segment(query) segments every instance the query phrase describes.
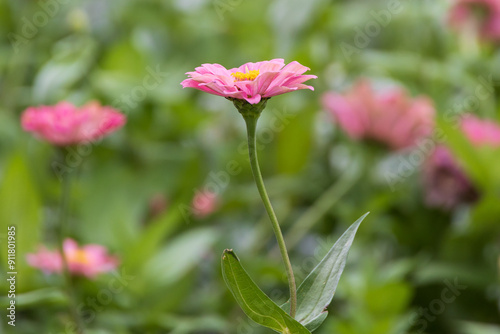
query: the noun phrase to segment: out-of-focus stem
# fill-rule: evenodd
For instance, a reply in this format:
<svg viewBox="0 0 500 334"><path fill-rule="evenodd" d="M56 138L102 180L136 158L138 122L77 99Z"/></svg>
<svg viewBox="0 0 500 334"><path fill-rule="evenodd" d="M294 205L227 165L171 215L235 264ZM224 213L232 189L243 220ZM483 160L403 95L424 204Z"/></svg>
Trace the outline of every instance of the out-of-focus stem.
<svg viewBox="0 0 500 334"><path fill-rule="evenodd" d="M85 333L83 320L80 317L77 310L76 294L69 268L68 261L64 249L64 241L68 234L68 224L69 206L71 195L71 172L66 172L61 177L62 190L61 192L59 218L59 240L58 244L62 262L62 268L65 286L65 290L68 300L71 317L76 327L76 332L79 334L83 334ZM62 148L59 153L64 153Z"/></svg>

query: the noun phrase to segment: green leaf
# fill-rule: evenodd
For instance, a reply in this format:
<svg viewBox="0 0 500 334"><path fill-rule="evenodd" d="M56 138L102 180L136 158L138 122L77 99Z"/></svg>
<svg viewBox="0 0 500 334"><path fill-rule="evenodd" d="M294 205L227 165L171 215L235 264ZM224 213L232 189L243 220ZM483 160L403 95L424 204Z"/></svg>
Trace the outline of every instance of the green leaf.
<svg viewBox="0 0 500 334"><path fill-rule="evenodd" d="M297 310L296 319L303 325L311 331L317 329L325 319L328 313L325 308L330 304L332 300L341 275L344 269L349 251L356 233L361 223L368 214L368 212L360 218L341 236L315 269L309 274L297 290ZM290 309L289 301L280 307L286 311Z"/></svg>
<svg viewBox="0 0 500 334"><path fill-rule="evenodd" d="M42 208L40 199L36 188L32 180L28 163L22 154L16 153L9 160L5 168L3 177L0 186L0 232L1 243L4 248L1 252L0 261L3 267L7 269L7 234L9 226L15 226L16 254L15 272L23 273L17 276L17 292L21 292L28 291L34 282L33 274L37 271L28 265L25 258L27 253L35 251L40 241L42 214Z"/></svg>
<svg viewBox="0 0 500 334"><path fill-rule="evenodd" d="M328 311L323 311L325 312L320 313L317 317L311 320L311 321L303 325L311 332L312 332L318 328L324 321L327 317L328 315Z"/></svg>
<svg viewBox="0 0 500 334"><path fill-rule="evenodd" d="M261 325L283 334L303 334L310 333L305 327L291 317L268 297L253 281L248 275L241 265L239 260L232 250L225 250L222 259L222 271L225 282L240 306L250 319Z"/></svg>

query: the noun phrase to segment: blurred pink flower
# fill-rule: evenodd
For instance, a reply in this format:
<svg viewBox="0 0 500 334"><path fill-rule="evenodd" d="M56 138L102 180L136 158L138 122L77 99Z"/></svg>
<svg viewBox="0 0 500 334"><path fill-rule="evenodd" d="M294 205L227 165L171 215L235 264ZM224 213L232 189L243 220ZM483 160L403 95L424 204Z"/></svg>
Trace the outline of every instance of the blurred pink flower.
<svg viewBox="0 0 500 334"><path fill-rule="evenodd" d="M116 257L108 255L106 248L100 245L90 244L81 247L73 240L68 238L64 242L64 251L68 264L69 270L72 274L85 276L89 278L93 278L101 273L110 271L117 268L119 261ZM27 261L30 266L40 269L47 273L62 273L62 259L59 251L49 251L42 245L37 253L27 254Z"/></svg>
<svg viewBox="0 0 500 334"><path fill-rule="evenodd" d="M449 24L453 27L460 30L469 29L474 29L484 39L496 41L500 40L500 0L455 0L455 2L449 13Z"/></svg>
<svg viewBox="0 0 500 334"><path fill-rule="evenodd" d="M330 92L323 95L323 105L333 115L345 132L353 139L372 139L387 145L393 149L403 149L413 146L418 140L430 135L434 128L434 119L435 111L431 101L426 97L410 98L402 88L396 88L378 93L373 90L369 81L360 79L348 92L341 94Z"/></svg>
<svg viewBox="0 0 500 334"><path fill-rule="evenodd" d="M482 120L472 115L468 115L462 119L462 129L466 135L473 145L478 146L485 146L500 147L500 126L492 121Z"/></svg>
<svg viewBox="0 0 500 334"><path fill-rule="evenodd" d="M181 83L183 88L190 87L206 92L228 98L239 99L243 99L252 104L256 104L260 102L262 98L268 98L300 89L307 89L314 90L313 86L307 86L302 83L308 80L318 78L314 75L302 75L310 69L294 61L285 66L284 59L273 59L273 60L254 63L247 63L237 68L227 69L223 66L219 64L204 64L196 68L194 72L187 72L188 78Z"/></svg>
<svg viewBox="0 0 500 334"><path fill-rule="evenodd" d="M438 146L426 161L423 170L423 181L426 194L426 201L429 206L434 207L441 207L447 209L451 209L461 204L475 202L479 197L479 193L456 159L448 148L444 146ZM476 117L471 115L467 115L462 119L461 128L469 141L476 147L490 146L496 148L500 148L500 126L490 121L481 120Z"/></svg>
<svg viewBox="0 0 500 334"><path fill-rule="evenodd" d="M112 132L118 129L124 125L126 121L125 115L110 107L102 106L97 102L91 102L79 108L67 102L61 102L56 105L50 106L30 107L23 112L21 119L23 129L53 144L61 146L83 143L95 140Z"/></svg>
<svg viewBox="0 0 500 334"><path fill-rule="evenodd" d="M192 211L194 215L200 218L206 217L211 214L216 210L218 202L217 195L211 192L207 191L197 191L192 201Z"/></svg>

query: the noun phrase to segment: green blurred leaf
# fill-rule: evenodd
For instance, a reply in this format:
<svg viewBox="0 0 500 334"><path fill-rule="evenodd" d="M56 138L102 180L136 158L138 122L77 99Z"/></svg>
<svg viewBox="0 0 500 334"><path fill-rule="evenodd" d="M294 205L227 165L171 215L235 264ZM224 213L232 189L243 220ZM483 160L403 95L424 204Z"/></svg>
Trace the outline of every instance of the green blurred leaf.
<svg viewBox="0 0 500 334"><path fill-rule="evenodd" d="M277 121L273 119L259 131L261 137L264 143L269 129L278 132L276 148L276 155L278 162L278 166L279 172L287 174L294 174L299 172L305 165L308 160L308 157L311 151L312 135L311 130L314 114L308 112L292 113L283 108L282 110L272 109L273 117L276 117ZM278 124L276 128L272 127Z"/></svg>
<svg viewBox="0 0 500 334"><path fill-rule="evenodd" d="M191 198L192 194L192 189L197 188L198 179L193 176L197 174L200 163L198 159L194 159L187 165L183 169L183 176L178 178L179 185L184 188L178 196L178 200L174 203L172 203L171 208L149 223L149 225L142 230L142 232L134 243L133 247L129 247L124 256L125 260L124 265L132 267L140 266L144 263L143 259L153 257L155 253L159 251L163 241L178 229L182 223L188 223L189 213L183 213L182 209Z"/></svg>
<svg viewBox="0 0 500 334"><path fill-rule="evenodd" d="M65 304L67 299L67 298L61 290L60 288L54 288L49 288L39 289L16 295L16 307L23 308L33 307L38 305L57 304ZM10 299L6 296L1 298L0 299L0 304L2 307L6 307L10 304Z"/></svg>
<svg viewBox="0 0 500 334"><path fill-rule="evenodd" d="M477 150L473 146L466 138L464 134L456 128L447 123L441 122L439 125L446 135L447 137L447 142L454 154L460 161L463 167L467 173L481 188L486 189L492 184L493 177Z"/></svg>
<svg viewBox="0 0 500 334"><path fill-rule="evenodd" d="M75 198L74 203L78 203L77 207L80 214L80 224L73 226L85 242L100 243L110 246L121 252L126 253L137 240L141 237L139 224L147 196L147 180L143 178L136 182L132 177L133 173L129 168L118 163L103 163L87 178L83 178L79 185L81 189L81 194L75 192Z"/></svg>
<svg viewBox="0 0 500 334"><path fill-rule="evenodd" d="M298 322L292 318L269 298L253 281L248 275L241 265L239 260L236 255L232 250L225 250L222 259L222 271L225 282L240 306L250 319L261 325L274 330L279 333L291 333L298 334L310 332Z"/></svg>
<svg viewBox="0 0 500 334"><path fill-rule="evenodd" d="M162 241L175 231L182 221L179 210L169 210L153 221L149 227L141 234L139 239L134 243L134 247L129 248L124 257L126 266L134 267L142 265L145 258L150 258L153 256L160 246Z"/></svg>
<svg viewBox="0 0 500 334"><path fill-rule="evenodd" d="M296 318L305 326L312 331L316 329L324 320L329 312L325 310L332 300L337 286L345 266L348 254L356 233L361 223L368 214L367 212L353 224L337 241L327 254L318 265L306 278L297 291L297 313ZM281 306L285 310L290 310L289 301Z"/></svg>
<svg viewBox="0 0 500 334"><path fill-rule="evenodd" d="M473 207L471 215L472 217L471 221L472 221L474 229L480 230L484 230L486 227L489 231L490 229L496 230L500 228L498 221L498 217L500 217L499 195L496 193L484 193L479 202Z"/></svg>
<svg viewBox="0 0 500 334"><path fill-rule="evenodd" d="M495 334L500 333L500 326L478 323L463 321L457 321L456 325L455 326L457 333L464 334Z"/></svg>
<svg viewBox="0 0 500 334"><path fill-rule="evenodd" d="M168 315L162 314L158 319L160 324L165 328L170 330L169 333L174 334L187 334L197 332L218 332L216 333L224 332L224 333L228 332L227 327L227 323L220 317L209 315L193 317L182 317L174 315Z"/></svg>
<svg viewBox="0 0 500 334"><path fill-rule="evenodd" d="M60 41L53 46L54 55L39 71L34 81L33 94L37 103L52 103L64 97L64 92L87 75L96 55L97 47L96 43L91 39L71 36Z"/></svg>
<svg viewBox="0 0 500 334"><path fill-rule="evenodd" d="M398 313L404 310L407 305L412 294L411 288L406 282L392 282L387 284L369 289L366 293L365 297L367 305L373 314L378 314L382 316L385 316Z"/></svg>
<svg viewBox="0 0 500 334"><path fill-rule="evenodd" d="M144 268L144 278L149 285L148 289L150 289L152 284L166 286L164 285L172 284L183 278L188 272L203 260L205 254L217 239L217 235L214 231L207 228L200 228L191 230L178 236L171 242L148 260Z"/></svg>
<svg viewBox="0 0 500 334"><path fill-rule="evenodd" d="M126 40L108 47L104 56L100 63L102 70L116 72L131 76L133 75L140 77L143 73L147 64L144 57L130 41Z"/></svg>
<svg viewBox="0 0 500 334"><path fill-rule="evenodd" d="M16 242L16 271L23 274L17 276L18 292L26 290L28 285L27 282L31 279L33 270L26 262L25 258L26 253L35 251L40 239L40 233L41 213L42 209L39 197L32 182L27 163L21 154L15 154L10 159L5 170L0 189L0 234L3 240L2 247L6 246L7 242L7 228L10 226L16 226L15 234ZM0 252L2 263L6 269L7 261L7 253L5 248Z"/></svg>

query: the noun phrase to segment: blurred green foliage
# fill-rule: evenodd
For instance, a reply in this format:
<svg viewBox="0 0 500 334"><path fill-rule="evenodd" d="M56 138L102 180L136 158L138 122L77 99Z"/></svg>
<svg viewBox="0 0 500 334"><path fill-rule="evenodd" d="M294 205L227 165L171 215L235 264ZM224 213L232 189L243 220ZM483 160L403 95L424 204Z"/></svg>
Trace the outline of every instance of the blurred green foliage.
<svg viewBox="0 0 500 334"><path fill-rule="evenodd" d="M316 92L302 91L271 99L261 122L260 159L270 194L288 240L298 239L291 251L299 283L316 264L343 231L367 210L372 212L360 229L327 319L316 333L360 334L414 333L487 334L500 332L499 255L500 251L499 152L474 151L453 126L459 114L466 111L500 121L500 50L486 44L477 49L464 47L464 40L446 27L447 1L400 1L400 9L365 43L359 44L359 35L391 1L274 0L270 1L225 0L125 0L121 1L1 0L0 7L0 234L3 248L8 225L17 225L18 272L17 327L7 326L3 317L0 333L66 333L63 324L68 321L60 276L48 276L28 267L23 256L42 243L55 248L60 183L50 164L57 158L53 148L21 131L19 117L25 107L67 100L79 105L94 99L121 109L128 117L126 128L81 152L66 152L76 177L71 209L71 236L82 243L100 243L121 257L122 265L116 273L77 282L89 333L269 333L248 321L224 285L220 271L222 249L233 246L253 278L277 302L287 301L286 279L267 218L255 188L246 157L244 123L229 101L180 86L184 73L203 63L219 63L232 68L245 62L279 58L301 62L320 78L312 82ZM385 162L403 157L366 144L353 142L334 126L320 105L322 92L346 88L359 77L369 77L381 84L396 83L408 88L412 94L432 97L450 146L484 194L480 203L450 213L425 207L418 170L391 186L384 177ZM185 210L197 190L202 190L227 168L228 161L235 161L242 170L226 183L217 180L218 208L212 215L200 218ZM441 298L446 283L457 280L467 288L439 314L422 315ZM324 194L321 213L300 218ZM151 210L153 198L166 198L166 210ZM276 117L283 126L277 131L262 131ZM485 87L490 94L474 101L478 87ZM118 280L120 290L110 294L110 283ZM341 46L348 44L355 49L349 57ZM337 195L328 189L338 183L343 184ZM0 300L4 312L9 299L3 296ZM3 274L5 270L5 249L1 249Z"/></svg>

